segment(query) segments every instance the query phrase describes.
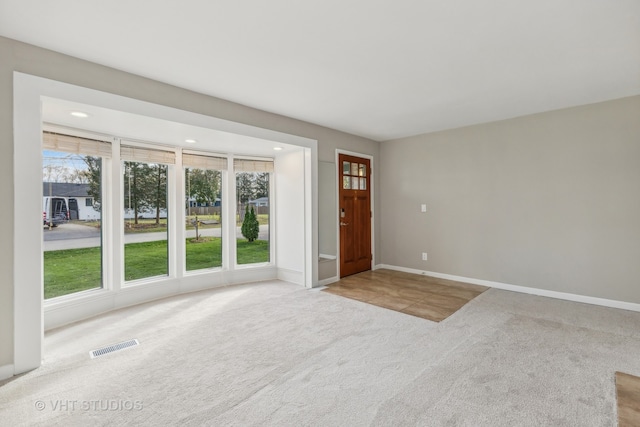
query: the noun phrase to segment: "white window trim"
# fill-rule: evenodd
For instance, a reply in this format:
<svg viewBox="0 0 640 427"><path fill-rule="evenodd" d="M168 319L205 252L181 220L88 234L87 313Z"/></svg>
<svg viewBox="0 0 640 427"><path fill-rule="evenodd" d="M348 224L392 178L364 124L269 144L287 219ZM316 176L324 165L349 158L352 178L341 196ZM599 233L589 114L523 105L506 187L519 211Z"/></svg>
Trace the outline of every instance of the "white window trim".
<svg viewBox="0 0 640 427"><path fill-rule="evenodd" d="M41 172L42 158L40 142L42 129L41 106L43 98L53 98L172 121L288 144L304 150L309 159L310 176L305 175L305 188L311 203L308 217L305 212L303 248L305 264L302 268L306 286L311 287L317 284L317 191L317 141L310 139L129 98L14 71L13 75L14 89L13 105L14 131L14 230L21 230L20 239L13 238L14 275L13 280L14 298L13 321L14 375L39 367L43 354L43 333L46 320L47 328L59 326L104 312L180 293L230 284L276 277L277 266L191 277L187 280L168 279L162 286L138 287L119 289L119 280L110 280L113 285L113 292L104 292L98 297L86 298L69 312L70 305L46 309L46 318L43 308L42 257L33 258L34 249L42 246L41 214L41 198L24 196L29 194L38 195L41 191ZM109 201L114 219L122 212L122 202L117 199ZM122 267L111 257L113 263L108 270L118 277L123 274ZM112 161L110 170L113 177L120 176L120 162ZM120 233L112 232L113 246L119 248L123 240ZM114 159L119 159L119 145L114 142Z"/></svg>
<svg viewBox="0 0 640 427"><path fill-rule="evenodd" d="M221 205L221 215L222 219L221 228L221 237L222 245L221 250L222 262L221 266L188 271L186 269L186 249L185 244L177 245L181 248L178 254L183 266L179 270L183 276L196 276L228 270L228 266L225 266L226 259L225 254L225 245L230 245L225 236L225 219L227 215L224 212L225 203L229 203L226 193L226 184L229 161L229 156L225 155L187 150L182 150L182 154L196 155L199 156L223 158L227 161L225 169L210 169L220 171L221 175L221 188L222 192ZM186 200L187 195L185 188L185 172L187 168L199 168L194 166L186 166L181 163L181 180L178 186L178 200ZM179 242L186 242L186 230L183 225L178 235ZM186 224L186 216L184 209L180 209L178 214L182 216L179 219L179 224Z"/></svg>
<svg viewBox="0 0 640 427"><path fill-rule="evenodd" d="M251 173L255 172L260 173L265 173L260 171L247 171L243 169L235 170L235 161L230 163L234 179L233 190L233 218L232 222L233 232L233 240L232 251L234 260L232 265L235 270L239 270L277 265L275 246L275 239L272 237L275 236L275 207L276 203L275 196L275 173L269 171L269 227L268 229L269 233L268 237L269 247L269 261L265 262L242 264L238 264L237 259L237 247L236 226L235 222L237 201L236 196L236 174L246 172ZM273 167L275 168L275 162L273 158L269 160L274 163ZM244 160L248 158L244 156L238 160Z"/></svg>

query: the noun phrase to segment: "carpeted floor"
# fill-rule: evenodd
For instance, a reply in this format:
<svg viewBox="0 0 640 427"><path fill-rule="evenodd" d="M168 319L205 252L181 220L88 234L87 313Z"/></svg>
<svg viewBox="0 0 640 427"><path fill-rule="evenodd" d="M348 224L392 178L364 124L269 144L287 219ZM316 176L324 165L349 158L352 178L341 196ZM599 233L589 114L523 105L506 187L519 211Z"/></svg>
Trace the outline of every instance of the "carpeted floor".
<svg viewBox="0 0 640 427"><path fill-rule="evenodd" d="M180 296L111 313L46 333L43 367L0 384L0 424L9 426L58 425L263 425L284 426L319 425L534 426L612 426L616 424L615 371L640 375L640 313L599 307L491 289L476 297L454 314L440 323L277 281L231 287ZM90 360L89 350L134 338L140 340L139 346Z"/></svg>

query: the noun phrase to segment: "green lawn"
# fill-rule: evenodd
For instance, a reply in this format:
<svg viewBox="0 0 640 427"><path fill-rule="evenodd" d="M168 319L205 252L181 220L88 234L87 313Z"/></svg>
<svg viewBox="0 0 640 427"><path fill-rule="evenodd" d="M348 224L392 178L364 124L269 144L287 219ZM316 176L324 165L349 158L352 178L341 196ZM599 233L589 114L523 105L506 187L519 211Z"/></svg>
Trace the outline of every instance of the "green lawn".
<svg viewBox="0 0 640 427"><path fill-rule="evenodd" d="M262 240L256 240L252 242L249 242L244 239L237 239L237 264L246 264L267 262L270 260L269 245L268 241Z"/></svg>
<svg viewBox="0 0 640 427"><path fill-rule="evenodd" d="M160 220L159 224L156 224L155 219L139 219L138 224L135 224L134 220L128 219L124 221L124 229L126 234L135 233L165 232L166 232L167 228L167 222L166 218Z"/></svg>
<svg viewBox="0 0 640 427"><path fill-rule="evenodd" d="M100 286L101 269L100 254L100 248L86 248L44 252L44 298L46 299L71 293L94 288Z"/></svg>
<svg viewBox="0 0 640 427"><path fill-rule="evenodd" d="M155 224L155 219L139 219L138 224L134 224L134 220L128 218L124 222L125 234L137 233L164 232L167 230L167 218L161 218L159 224ZM219 215L197 215L199 222L204 221L217 220L218 224L200 224L199 228L221 228L221 219ZM100 228L101 221L87 221L73 220L70 222L92 227ZM268 214L256 214L257 218L260 225L269 225L269 218ZM195 219L196 215L188 215L186 218L186 229L190 230L195 228L191 221ZM236 215L236 225L241 227L242 223L239 215Z"/></svg>
<svg viewBox="0 0 640 427"><path fill-rule="evenodd" d="M46 299L94 288L101 286L101 271L100 248L86 248L44 252L44 294ZM133 280L167 274L167 241L125 244L125 280ZM221 238L207 238L206 242L193 243L189 238L186 243L186 267L187 271L218 267L222 266L221 251ZM237 244L238 264L245 264L265 262L269 262L269 245L267 241L257 240L250 243L243 239L238 239Z"/></svg>
<svg viewBox="0 0 640 427"><path fill-rule="evenodd" d="M168 271L167 240L128 244L125 245L125 281L135 280L147 277L166 275Z"/></svg>
<svg viewBox="0 0 640 427"><path fill-rule="evenodd" d="M256 214L256 216L260 225L270 224L269 223L269 218L268 214ZM240 215L236 215L236 223L237 227L242 225L242 221L240 219Z"/></svg>
<svg viewBox="0 0 640 427"><path fill-rule="evenodd" d="M222 265L221 240L220 238L207 237L209 238L204 238L205 242L195 243L188 239L186 249L186 270L189 271L210 268L220 267Z"/></svg>

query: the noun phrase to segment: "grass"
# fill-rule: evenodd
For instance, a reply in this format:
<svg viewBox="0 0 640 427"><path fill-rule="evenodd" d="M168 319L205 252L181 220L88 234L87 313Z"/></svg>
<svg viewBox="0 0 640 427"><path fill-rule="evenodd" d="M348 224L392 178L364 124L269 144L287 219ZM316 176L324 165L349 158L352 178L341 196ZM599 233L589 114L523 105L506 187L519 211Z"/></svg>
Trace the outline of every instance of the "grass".
<svg viewBox="0 0 640 427"><path fill-rule="evenodd" d="M138 224L134 224L134 220L130 219L124 220L125 224L124 228L126 234L135 233L162 232L167 230L167 218L161 218L159 224L155 224L155 219L139 219ZM219 215L198 215L199 221L217 220L219 224L201 224L199 228L221 228L221 219ZM99 228L101 224L100 221L86 221L74 220L71 222L87 226ZM265 225L269 224L268 214L258 214L257 218L260 225ZM186 217L186 230L195 229L191 222L197 215L191 215ZM242 223L239 215L236 215L236 225L241 227Z"/></svg>
<svg viewBox="0 0 640 427"><path fill-rule="evenodd" d="M167 229L167 222L166 218L161 218L159 224L156 224L155 219L140 219L136 225L133 219L128 219L124 220L124 229L126 234L134 233L165 232ZM72 220L71 223L100 229L101 225L101 220Z"/></svg>
<svg viewBox="0 0 640 427"><path fill-rule="evenodd" d="M101 287L101 263L100 248L93 248L73 249L44 252L44 295L46 299ZM149 242L125 244L125 280L129 281L149 277L166 275L168 271L167 240ZM191 271L222 266L221 239L212 237L202 242L193 242L188 238L186 242L186 270ZM237 264L269 262L269 245L267 241L257 240L250 243L243 239L237 239Z"/></svg>
<svg viewBox="0 0 640 427"><path fill-rule="evenodd" d="M50 251L44 252L44 298L46 299L81 291L100 287L101 267L100 247L93 248L73 249L57 251Z"/></svg>
<svg viewBox="0 0 640 427"><path fill-rule="evenodd" d="M125 281L135 280L147 277L159 276L168 274L168 265L167 240L128 244L125 245Z"/></svg>
<svg viewBox="0 0 640 427"><path fill-rule="evenodd" d="M157 225L155 219L139 219L137 224L135 224L134 220L130 220L128 219L124 221L124 229L126 234L133 233L165 232L167 229L167 219L162 217Z"/></svg>
<svg viewBox="0 0 640 427"><path fill-rule="evenodd" d="M222 264L222 257L221 238L205 237L203 242L194 242L193 239L188 239L186 247L186 270L190 271L202 269L220 267Z"/></svg>
<svg viewBox="0 0 640 427"><path fill-rule="evenodd" d="M269 215L267 214L256 214L256 216L260 225L265 225L269 224ZM237 227L242 225L242 221L240 219L240 215L236 215L236 223Z"/></svg>
<svg viewBox="0 0 640 427"><path fill-rule="evenodd" d="M200 222L209 222L213 221L216 223L208 224L200 224L199 228L217 228L221 227L222 221L220 215L186 215L186 229L194 229L193 221L195 220L196 216Z"/></svg>
<svg viewBox="0 0 640 427"><path fill-rule="evenodd" d="M252 242L249 242L243 239L237 239L237 264L246 264L267 262L270 260L269 255L269 245L268 241L262 240L256 240Z"/></svg>

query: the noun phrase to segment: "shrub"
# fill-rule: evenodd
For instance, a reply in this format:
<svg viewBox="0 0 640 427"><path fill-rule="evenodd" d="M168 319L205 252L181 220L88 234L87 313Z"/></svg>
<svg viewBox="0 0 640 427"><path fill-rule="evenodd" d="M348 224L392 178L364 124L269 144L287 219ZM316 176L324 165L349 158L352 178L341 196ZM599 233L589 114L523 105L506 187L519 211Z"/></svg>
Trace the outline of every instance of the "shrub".
<svg viewBox="0 0 640 427"><path fill-rule="evenodd" d="M258 238L259 232L259 223L253 207L251 207L250 212L248 206L244 218L241 228L241 232L244 237L250 242L252 242Z"/></svg>

